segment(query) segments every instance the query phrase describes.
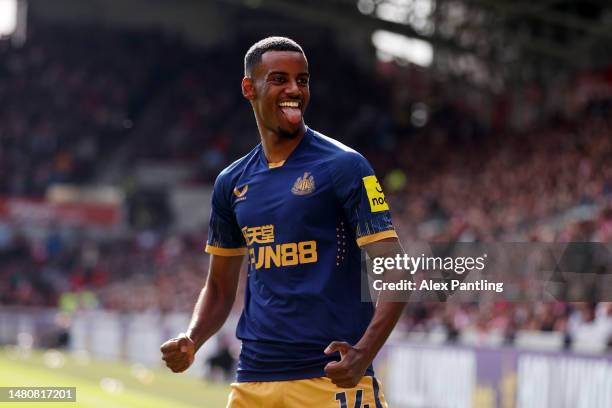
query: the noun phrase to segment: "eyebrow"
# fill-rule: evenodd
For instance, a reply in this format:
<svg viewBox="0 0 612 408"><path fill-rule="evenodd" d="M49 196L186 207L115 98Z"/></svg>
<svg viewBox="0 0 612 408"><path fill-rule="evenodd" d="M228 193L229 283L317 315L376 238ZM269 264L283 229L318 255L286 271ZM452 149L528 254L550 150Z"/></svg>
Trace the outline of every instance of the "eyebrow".
<svg viewBox="0 0 612 408"><path fill-rule="evenodd" d="M274 75L286 75L284 76L290 75L286 72L282 71L272 71L268 73L267 73L266 77L268 77ZM299 76L308 76L309 78L309 73L307 72L303 72L296 75Z"/></svg>

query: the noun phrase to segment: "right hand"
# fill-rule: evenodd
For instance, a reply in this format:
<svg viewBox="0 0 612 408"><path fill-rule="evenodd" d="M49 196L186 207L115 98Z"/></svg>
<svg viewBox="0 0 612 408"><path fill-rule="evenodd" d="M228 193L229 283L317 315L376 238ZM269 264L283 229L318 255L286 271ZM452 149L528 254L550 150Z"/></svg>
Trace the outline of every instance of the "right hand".
<svg viewBox="0 0 612 408"><path fill-rule="evenodd" d="M195 352L195 344L185 333L181 333L176 337L167 341L161 345L160 349L162 353L162 358L165 362L167 367L169 367L173 372L177 373L185 371L186 369L190 367L194 360Z"/></svg>

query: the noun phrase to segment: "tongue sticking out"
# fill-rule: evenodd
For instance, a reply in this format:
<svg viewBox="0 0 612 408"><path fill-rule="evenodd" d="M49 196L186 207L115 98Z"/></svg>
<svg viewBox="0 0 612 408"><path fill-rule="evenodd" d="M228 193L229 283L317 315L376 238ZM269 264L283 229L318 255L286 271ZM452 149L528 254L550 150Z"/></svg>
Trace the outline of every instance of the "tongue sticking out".
<svg viewBox="0 0 612 408"><path fill-rule="evenodd" d="M300 123L302 118L302 113L300 109L299 108L283 107L281 109L283 113L287 119L291 124L296 125Z"/></svg>

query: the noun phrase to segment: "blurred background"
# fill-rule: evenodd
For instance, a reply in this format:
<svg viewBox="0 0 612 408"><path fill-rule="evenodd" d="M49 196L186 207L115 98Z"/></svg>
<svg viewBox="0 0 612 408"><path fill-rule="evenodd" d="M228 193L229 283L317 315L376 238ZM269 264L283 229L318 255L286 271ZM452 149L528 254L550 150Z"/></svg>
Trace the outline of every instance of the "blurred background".
<svg viewBox="0 0 612 408"><path fill-rule="evenodd" d="M195 299L206 279L208 256L204 253L212 183L220 170L259 143L251 107L240 95L244 53L252 43L268 35L287 35L303 45L310 64L312 101L305 117L308 125L359 150L371 162L384 186L401 241L480 242L611 242L612 236L612 5L603 0L342 0L324 1L238 0L0 0L0 385L77 385L77 406L224 406L239 347L233 333L241 308L244 281L233 313L219 335L206 344L187 375L176 376L161 370L159 344L186 329ZM410 303L378 361L377 369L392 407L612 407L612 302L475 302L466 304Z"/></svg>

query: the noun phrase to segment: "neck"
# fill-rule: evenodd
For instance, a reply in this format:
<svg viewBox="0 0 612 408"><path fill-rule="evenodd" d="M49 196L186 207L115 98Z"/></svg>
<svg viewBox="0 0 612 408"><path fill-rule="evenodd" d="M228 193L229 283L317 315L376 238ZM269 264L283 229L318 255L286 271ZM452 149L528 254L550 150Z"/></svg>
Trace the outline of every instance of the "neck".
<svg viewBox="0 0 612 408"><path fill-rule="evenodd" d="M259 128L264 153L269 163L277 163L286 160L293 151L299 144L305 135L306 127L303 121L298 131L298 135L294 138L283 137L276 132L266 129Z"/></svg>

